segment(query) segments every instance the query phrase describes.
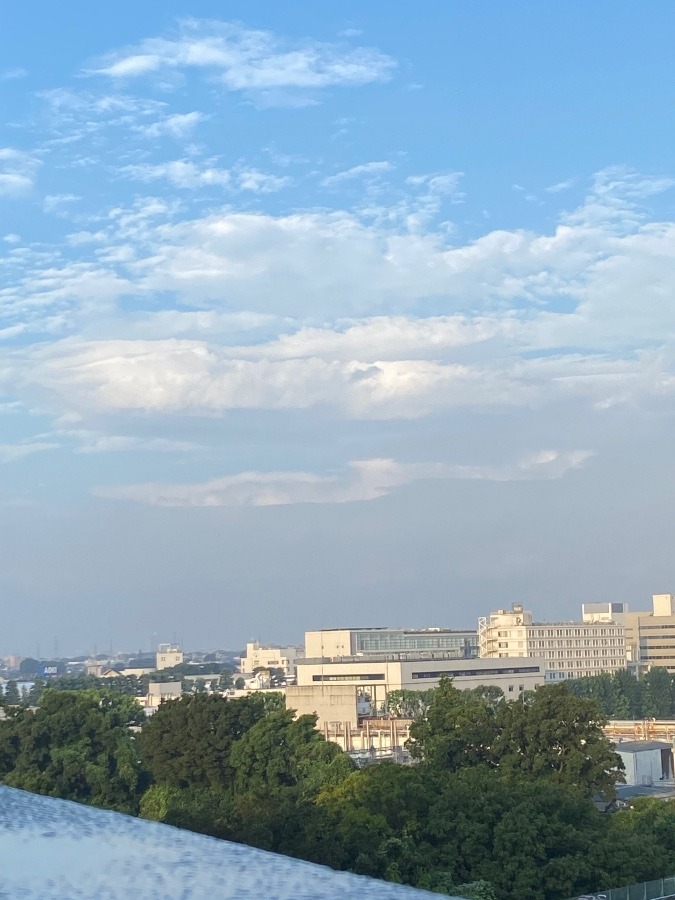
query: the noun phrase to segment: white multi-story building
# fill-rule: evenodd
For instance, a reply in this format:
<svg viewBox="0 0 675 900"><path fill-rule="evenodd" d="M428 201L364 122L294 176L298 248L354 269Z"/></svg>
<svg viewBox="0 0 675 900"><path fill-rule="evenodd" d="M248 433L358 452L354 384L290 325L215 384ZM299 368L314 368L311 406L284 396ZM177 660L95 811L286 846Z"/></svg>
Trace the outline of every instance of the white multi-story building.
<svg viewBox="0 0 675 900"><path fill-rule="evenodd" d="M257 640L246 644L246 653L240 660L240 672L244 675L252 675L258 669L281 669L287 677L295 677L296 671L296 659L303 654L300 648L293 646L282 647L278 646L261 646Z"/></svg>
<svg viewBox="0 0 675 900"><path fill-rule="evenodd" d="M552 681L596 675L602 672L612 672L625 668L627 664L624 625L613 621L557 622L533 622L532 613L524 609L521 604L514 604L510 611L501 609L479 620L479 651L481 658L533 657L545 659L547 681Z"/></svg>

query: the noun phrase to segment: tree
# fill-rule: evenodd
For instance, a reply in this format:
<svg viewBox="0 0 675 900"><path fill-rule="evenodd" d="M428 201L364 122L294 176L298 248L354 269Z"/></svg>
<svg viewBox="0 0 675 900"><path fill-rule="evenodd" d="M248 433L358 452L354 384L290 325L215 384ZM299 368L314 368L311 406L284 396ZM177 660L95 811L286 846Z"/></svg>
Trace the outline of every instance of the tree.
<svg viewBox="0 0 675 900"><path fill-rule="evenodd" d="M136 701L126 697L105 695L93 691L63 692L48 690L43 694L40 706L36 711L22 710L12 719L0 724L0 778L8 785L39 793L132 813L137 811L139 797L146 784L129 724L138 722L144 715Z"/></svg>
<svg viewBox="0 0 675 900"><path fill-rule="evenodd" d="M6 683L4 694L4 704L7 706L15 706L19 705L21 698L17 682L15 680L11 680Z"/></svg>
<svg viewBox="0 0 675 900"><path fill-rule="evenodd" d="M255 695L238 700L226 700L220 696L201 693L187 696L163 704L144 726L139 741L143 761L156 782L178 788L204 787L232 789L234 779L234 770L230 762L230 755L234 744L267 713L266 697Z"/></svg>
<svg viewBox="0 0 675 900"><path fill-rule="evenodd" d="M304 715L295 720L293 711L284 709L271 713L253 726L232 749L231 763L235 770L235 789L237 793L258 792L275 793L278 789L299 786L301 794L313 795L326 785L338 783L346 777L353 768L352 763L337 745L327 742L316 729L316 716Z"/></svg>
<svg viewBox="0 0 675 900"><path fill-rule="evenodd" d="M493 763L493 749L498 727L496 708L489 698L467 691L461 691L455 688L450 679L443 678L438 688L433 692L431 701L425 715L417 719L410 728L410 739L408 743L412 756L434 767L452 771L468 766Z"/></svg>
<svg viewBox="0 0 675 900"><path fill-rule="evenodd" d="M500 715L500 728L494 744L494 754L502 770L520 774L532 779L546 777L578 789L590 796L596 792L608 799L615 797L615 784L623 779L623 763L601 728L606 722L595 701L576 697L565 684L540 686L530 702L505 704Z"/></svg>
<svg viewBox="0 0 675 900"><path fill-rule="evenodd" d="M666 719L671 718L673 711L673 681L671 676L664 667L653 667L642 678L643 692L643 707L642 712L645 717Z"/></svg>
<svg viewBox="0 0 675 900"><path fill-rule="evenodd" d="M38 706L42 694L46 688L46 681L36 677L29 691L27 698L27 707L34 707Z"/></svg>
<svg viewBox="0 0 675 900"><path fill-rule="evenodd" d="M395 717L409 718L413 719L424 714L426 711L433 695L433 691L429 690L425 691L419 691L404 689L388 692L386 706L388 714Z"/></svg>

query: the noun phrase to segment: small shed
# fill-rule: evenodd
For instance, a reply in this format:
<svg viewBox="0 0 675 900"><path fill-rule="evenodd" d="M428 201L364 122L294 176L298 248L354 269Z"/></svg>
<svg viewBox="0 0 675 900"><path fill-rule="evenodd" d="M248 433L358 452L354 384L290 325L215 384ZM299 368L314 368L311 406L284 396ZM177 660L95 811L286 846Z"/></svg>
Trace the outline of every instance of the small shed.
<svg viewBox="0 0 675 900"><path fill-rule="evenodd" d="M625 767L626 785L649 785L673 778L673 747L669 742L653 741L621 741L615 745L616 752L620 755Z"/></svg>

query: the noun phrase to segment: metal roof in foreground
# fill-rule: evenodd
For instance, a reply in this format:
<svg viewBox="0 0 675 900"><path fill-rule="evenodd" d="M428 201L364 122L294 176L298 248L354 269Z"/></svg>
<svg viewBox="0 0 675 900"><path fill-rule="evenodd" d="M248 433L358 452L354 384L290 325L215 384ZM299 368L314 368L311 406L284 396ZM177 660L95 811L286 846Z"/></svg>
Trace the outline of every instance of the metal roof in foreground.
<svg viewBox="0 0 675 900"><path fill-rule="evenodd" d="M104 897L108 900L137 897L147 900L203 900L260 900L335 900L356 897L366 900L400 900L438 896L406 887L359 876L237 844L108 811L0 786L0 897L19 897L27 900L63 900Z"/></svg>

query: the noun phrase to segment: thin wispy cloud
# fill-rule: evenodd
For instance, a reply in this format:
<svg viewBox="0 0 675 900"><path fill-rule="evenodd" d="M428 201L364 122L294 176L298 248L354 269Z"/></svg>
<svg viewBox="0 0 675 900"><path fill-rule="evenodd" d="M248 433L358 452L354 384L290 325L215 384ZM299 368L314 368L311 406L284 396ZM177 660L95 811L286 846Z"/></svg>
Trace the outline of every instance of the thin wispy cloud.
<svg viewBox="0 0 675 900"><path fill-rule="evenodd" d="M309 472L245 472L196 484L164 484L150 483L126 486L99 487L94 490L95 495L105 499L130 501L155 506L178 507L209 507L272 506L302 504L329 504L374 501L419 480L434 479L459 479L501 481L517 481L561 478L569 471L583 465L591 455L585 451L566 453L544 450L513 465L497 466L452 466L443 464L399 463L392 459L372 459L352 462L346 471L340 474L321 475Z"/></svg>
<svg viewBox="0 0 675 900"><path fill-rule="evenodd" d="M28 76L28 72L25 68L18 67L6 69L0 72L0 81L10 81L22 79Z"/></svg>
<svg viewBox="0 0 675 900"><path fill-rule="evenodd" d="M269 31L247 29L237 24L206 21L189 21L184 23L176 37L148 38L138 45L111 54L90 68L90 72L117 80L134 78L193 68L207 70L225 90L265 95L269 97L291 91L314 92L333 87L353 87L390 80L397 65L391 57L374 48L351 48L343 45L305 41L291 45Z"/></svg>
<svg viewBox="0 0 675 900"><path fill-rule="evenodd" d="M325 187L340 185L347 181L360 178L378 176L395 168L389 161L373 161L368 163L358 165L325 178L321 181L321 185Z"/></svg>
<svg viewBox="0 0 675 900"><path fill-rule="evenodd" d="M33 454L58 449L60 445L56 442L36 441L29 441L18 443L4 443L0 444L0 462L5 463L12 463L22 459Z"/></svg>

